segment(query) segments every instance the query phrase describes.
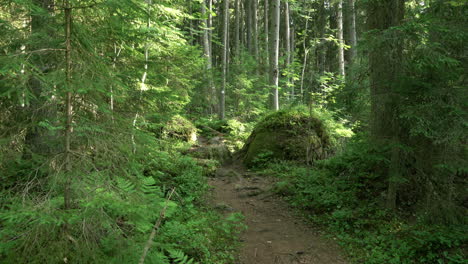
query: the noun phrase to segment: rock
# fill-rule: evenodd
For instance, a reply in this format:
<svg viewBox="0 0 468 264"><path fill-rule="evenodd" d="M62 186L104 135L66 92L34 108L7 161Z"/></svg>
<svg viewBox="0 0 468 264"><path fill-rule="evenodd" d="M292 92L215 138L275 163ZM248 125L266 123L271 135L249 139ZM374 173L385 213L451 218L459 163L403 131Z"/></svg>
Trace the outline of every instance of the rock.
<svg viewBox="0 0 468 264"><path fill-rule="evenodd" d="M323 122L321 119L304 111L298 110L282 110L269 115L260 121L248 139L243 148L238 155L245 165L249 167L258 166L262 163L273 160L293 160L305 163L326 158L334 152L334 144L335 140L332 133Z"/></svg>

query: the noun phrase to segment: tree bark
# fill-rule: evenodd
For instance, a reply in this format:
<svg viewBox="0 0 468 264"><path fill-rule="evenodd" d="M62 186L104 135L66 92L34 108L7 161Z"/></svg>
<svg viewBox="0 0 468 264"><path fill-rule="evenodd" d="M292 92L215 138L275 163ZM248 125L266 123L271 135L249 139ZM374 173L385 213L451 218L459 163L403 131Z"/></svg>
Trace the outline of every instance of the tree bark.
<svg viewBox="0 0 468 264"><path fill-rule="evenodd" d="M290 21L290 15L289 2L285 0L284 4L285 20L285 39L286 59L286 68L289 72L290 71L291 59L291 42ZM294 96L294 88L295 87L291 86L290 95L290 100L292 100ZM288 89L290 85L291 81L291 77L290 79L289 74L288 72L288 79L286 88Z"/></svg>
<svg viewBox="0 0 468 264"><path fill-rule="evenodd" d="M251 0L252 2L252 12L251 10L252 15L253 39L253 50L255 59L258 63L259 59L259 53L258 34L258 18L257 14L258 10L258 0ZM258 66L257 68L257 75L258 73Z"/></svg>
<svg viewBox="0 0 468 264"><path fill-rule="evenodd" d="M239 60L240 54L240 12L241 12L240 7L240 0L235 0L235 38L234 42L235 50L235 56L236 60Z"/></svg>
<svg viewBox="0 0 468 264"><path fill-rule="evenodd" d="M356 31L355 4L355 0L348 0L348 8L349 26L350 46L351 46L350 51L349 63L352 64L354 61L357 55L357 40Z"/></svg>
<svg viewBox="0 0 468 264"><path fill-rule="evenodd" d="M273 110L279 110L279 93L278 89L279 77L279 69L278 65L279 55L279 43L280 33L279 35L280 30L279 25L280 27L280 0L271 0L272 6L272 30L271 34L272 44L271 49L272 47L272 53L270 65L271 65L271 71L270 76L271 74L270 84L272 87L273 107L272 105Z"/></svg>
<svg viewBox="0 0 468 264"><path fill-rule="evenodd" d="M228 58L227 59L228 51L228 41L229 31L228 33L229 25L229 0L224 0L224 11L223 34L223 65L222 82L222 86L220 98L220 105L219 118L224 120L225 116L225 96L227 76Z"/></svg>
<svg viewBox="0 0 468 264"><path fill-rule="evenodd" d="M345 69L344 50L343 29L343 13L342 0L339 0L338 4L337 5L337 32L338 36L337 36L339 43L338 50L339 68L339 72L342 77L345 77Z"/></svg>
<svg viewBox="0 0 468 264"><path fill-rule="evenodd" d="M216 104L216 89L214 85L212 74L212 61L211 44L210 40L208 24L209 20L206 13L206 5L202 2L201 9L201 13L203 20L203 25L202 23L203 31L203 42L204 54L206 61L206 75L208 83L208 89L207 93L208 103L211 107L210 108L210 112L213 112ZM210 2L212 0L207 0Z"/></svg>
<svg viewBox="0 0 468 264"><path fill-rule="evenodd" d="M269 28L269 6L268 4L269 0L264 0L264 22L265 48L265 58L266 56L265 65L265 73L269 73L270 71L270 61L269 42L269 33L270 35ZM267 82L268 82L269 74L265 74Z"/></svg>
<svg viewBox="0 0 468 264"><path fill-rule="evenodd" d="M245 8L245 16L246 34L246 43L247 49L251 55L254 53L253 50L252 39L253 35L253 25L252 20L253 14L252 6L253 0L245 0L244 6Z"/></svg>

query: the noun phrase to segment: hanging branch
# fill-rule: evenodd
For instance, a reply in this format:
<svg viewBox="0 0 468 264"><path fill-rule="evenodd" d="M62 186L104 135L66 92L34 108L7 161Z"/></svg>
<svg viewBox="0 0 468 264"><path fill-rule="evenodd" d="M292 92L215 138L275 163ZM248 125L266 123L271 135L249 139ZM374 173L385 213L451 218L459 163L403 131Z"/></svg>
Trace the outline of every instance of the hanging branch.
<svg viewBox="0 0 468 264"><path fill-rule="evenodd" d="M160 213L160 215L153 228L149 238L146 243L143 253L139 261L139 264L143 264L156 234L159 229L159 227L164 219L165 217L165 213L167 209L169 201L170 201L172 196L174 193L176 188L174 187L171 191L168 197L165 202L165 206L164 207Z"/></svg>

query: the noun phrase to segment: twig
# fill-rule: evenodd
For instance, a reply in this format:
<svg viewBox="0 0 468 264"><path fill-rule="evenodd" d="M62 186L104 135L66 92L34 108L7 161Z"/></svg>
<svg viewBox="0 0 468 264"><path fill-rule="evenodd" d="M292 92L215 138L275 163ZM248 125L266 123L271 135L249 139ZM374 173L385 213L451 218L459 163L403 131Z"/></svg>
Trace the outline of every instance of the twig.
<svg viewBox="0 0 468 264"><path fill-rule="evenodd" d="M146 243L143 253L139 261L139 264L143 264L156 234L162 222L162 221L165 217L165 213L167 209L168 205L169 202L172 196L175 191L175 187L174 187L166 200L164 208L162 210L158 219L153 227L151 234L149 238Z"/></svg>

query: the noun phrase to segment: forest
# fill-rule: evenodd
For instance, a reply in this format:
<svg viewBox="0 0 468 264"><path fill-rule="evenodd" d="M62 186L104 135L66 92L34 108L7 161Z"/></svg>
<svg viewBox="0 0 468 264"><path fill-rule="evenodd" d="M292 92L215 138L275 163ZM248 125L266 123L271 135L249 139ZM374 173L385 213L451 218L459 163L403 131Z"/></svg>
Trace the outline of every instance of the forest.
<svg viewBox="0 0 468 264"><path fill-rule="evenodd" d="M468 1L462 0L43 0L0 0L0 264L86 263L221 264L329 263L406 264L426 263L443 264L468 263L468 168L467 145Z"/></svg>

